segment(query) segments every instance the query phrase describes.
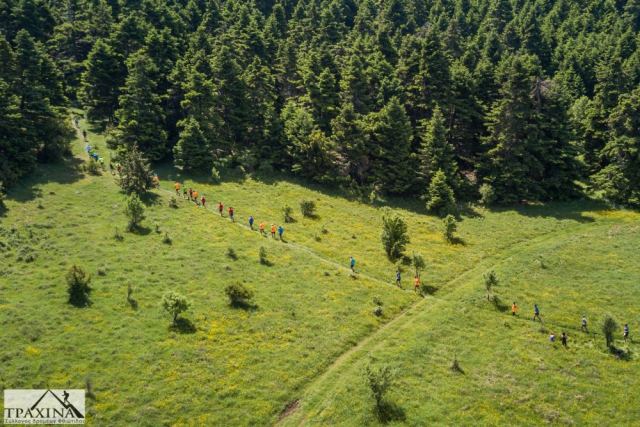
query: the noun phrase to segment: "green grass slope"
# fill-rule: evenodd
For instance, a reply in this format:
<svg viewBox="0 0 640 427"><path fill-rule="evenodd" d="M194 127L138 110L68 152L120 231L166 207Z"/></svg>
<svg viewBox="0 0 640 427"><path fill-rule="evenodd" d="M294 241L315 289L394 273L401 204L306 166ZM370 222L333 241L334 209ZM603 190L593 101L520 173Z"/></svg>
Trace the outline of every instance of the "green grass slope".
<svg viewBox="0 0 640 427"><path fill-rule="evenodd" d="M397 383L388 396L393 422L414 425L448 424L453 425L537 425L541 423L588 425L636 425L640 419L640 367L637 356L640 346L637 336L631 342L623 343L621 328L617 333L616 346L627 354L630 360L620 360L607 352L600 328L602 316L610 312L621 325L628 322L633 331L639 330L640 259L637 255L640 229L636 215L619 213L553 236L537 238L513 247L505 257L479 266L455 281L455 290L438 298L429 298L381 330L331 368L305 391L300 409L285 420L285 425L371 425L380 422L372 411L373 401L361 374L367 363L388 363L397 373ZM517 301L521 308L518 317L498 310L485 299L482 274L492 268L502 280L495 292L505 302ZM558 342L552 344L548 339L550 332L560 336L563 330L569 334L567 350ZM540 305L544 324L532 320L534 302ZM588 334L579 329L582 314L590 321ZM456 356L464 373L452 371L451 366Z"/></svg>
<svg viewBox="0 0 640 427"><path fill-rule="evenodd" d="M371 400L362 380L361 367L372 356L400 369L400 386L391 393L409 424L429 422L507 422L507 415L520 423L559 412L553 420L600 421L607 413L594 415L596 402L606 397L606 409L621 411L625 391L639 371L636 359L621 363L603 352L600 336L572 337L570 351L550 350L540 326L506 316L485 305L479 276L493 266L502 280L497 292L506 301L515 297L526 310L535 300L540 303L548 326L575 327L582 312L593 319L606 310L621 320L632 315L633 301L638 299L637 261L629 262L637 242L638 215L604 210L600 206L576 203L467 213L459 228L463 244L449 245L443 240L440 219L424 215L419 201L390 200L388 204L407 221L411 237L408 253L421 252L428 264L423 279L438 292L421 299L410 290L410 268L405 267L403 290L393 286L395 266L385 258L380 241L382 206L366 205L320 188L279 176L230 179L217 186L205 179L182 176L172 168L161 168L162 188L149 200L142 233L125 233L123 242L113 239L115 227L125 230L124 199L110 173L92 177L81 172L83 141L74 143L76 157L64 164L44 167L8 194L7 207L0 218L0 388L83 387L89 379L96 398L88 400L89 422L96 425L268 425L276 422L287 403L300 399L300 407L281 421L285 423L352 424L372 423ZM175 178L205 194L211 207L219 200L236 209L236 223L181 199L177 210L167 207ZM64 276L73 263L92 273L92 307L79 309L68 306ZM172 289L189 297L194 306L185 314L196 330L170 330L170 318L158 307L162 293ZM282 222L282 207L292 206L297 222L285 225L286 243L263 237L245 225L249 214L268 224ZM230 307L223 288L239 281L254 291L257 308L246 310ZM582 385L583 410L557 402L574 395L569 380ZM318 219L301 217L297 204L304 199L318 203ZM456 351L467 374L453 377L447 367ZM90 134L90 143L108 158L102 135ZM260 265L257 254L263 245L273 266ZM373 315L374 297L385 303L382 318ZM357 258L357 278L349 277L348 256ZM137 308L126 302L127 286L133 286ZM230 246L240 256L236 261L226 256ZM165 231L172 237L171 246L162 242ZM633 410L619 420L633 420ZM524 389L524 397L510 393Z"/></svg>

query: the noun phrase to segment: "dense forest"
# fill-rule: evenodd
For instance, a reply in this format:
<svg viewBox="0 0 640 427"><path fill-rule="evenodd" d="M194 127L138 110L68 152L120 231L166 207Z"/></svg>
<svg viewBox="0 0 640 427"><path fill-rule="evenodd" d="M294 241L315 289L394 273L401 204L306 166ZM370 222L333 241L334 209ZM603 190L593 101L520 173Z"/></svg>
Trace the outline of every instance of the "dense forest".
<svg viewBox="0 0 640 427"><path fill-rule="evenodd" d="M210 174L229 167L252 171L284 170L363 195L376 194L421 196L434 211L459 200L481 200L486 203L556 200L590 192L617 204L640 206L640 0L16 0L0 0L0 181L9 187L39 162L54 160L69 151L70 125L68 108L74 104L84 109L89 120L108 132L108 145L121 154L135 146L151 161L171 161L183 169Z"/></svg>

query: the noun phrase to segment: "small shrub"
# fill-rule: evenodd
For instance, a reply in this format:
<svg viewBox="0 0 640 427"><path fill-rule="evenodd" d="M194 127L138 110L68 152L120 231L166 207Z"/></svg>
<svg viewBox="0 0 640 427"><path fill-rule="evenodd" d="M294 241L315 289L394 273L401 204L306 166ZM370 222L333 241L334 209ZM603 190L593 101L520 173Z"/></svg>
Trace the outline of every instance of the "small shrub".
<svg viewBox="0 0 640 427"><path fill-rule="evenodd" d="M22 246L18 251L16 258L17 261L25 262L26 263L30 263L36 260L36 255L32 248L29 246Z"/></svg>
<svg viewBox="0 0 640 427"><path fill-rule="evenodd" d="M321 236L317 234L314 234L314 240L317 242L321 242L322 240Z"/></svg>
<svg viewBox="0 0 640 427"><path fill-rule="evenodd" d="M283 218L285 223L291 223L295 222L295 220L292 215L293 215L293 210L290 206L286 206L282 209L283 211Z"/></svg>
<svg viewBox="0 0 640 427"><path fill-rule="evenodd" d="M268 258L268 256L267 252L265 248L261 246L259 250L259 258L260 264L265 265L269 265L271 264Z"/></svg>
<svg viewBox="0 0 640 427"><path fill-rule="evenodd" d="M161 232L160 228L160 224L157 222L155 222L154 225L155 231L156 233L160 233Z"/></svg>
<svg viewBox="0 0 640 427"><path fill-rule="evenodd" d="M124 239L123 235L122 235L117 227L115 227L114 234L113 236L115 240L120 241L121 241Z"/></svg>
<svg viewBox="0 0 640 427"><path fill-rule="evenodd" d="M406 222L400 217L396 215L391 215L388 210L383 217L383 229L381 239L386 253L389 259L393 261L399 258L403 255L406 245L410 242L407 230L408 228Z"/></svg>
<svg viewBox="0 0 640 427"><path fill-rule="evenodd" d="M380 317L383 315L383 310L382 306L379 305L374 308L373 312L375 316Z"/></svg>
<svg viewBox="0 0 640 427"><path fill-rule="evenodd" d="M128 226L128 230L132 231L140 225L140 223L144 218L144 207L140 199L137 194L133 194L126 200L125 211L126 215L129 220Z"/></svg>
<svg viewBox="0 0 640 427"><path fill-rule="evenodd" d="M93 390L93 386L91 378L87 377L85 381L85 396L90 399L95 400L96 396Z"/></svg>
<svg viewBox="0 0 640 427"><path fill-rule="evenodd" d="M326 227L326 223L325 225L323 225L321 229L321 233L325 235L329 233L329 231Z"/></svg>
<svg viewBox="0 0 640 427"><path fill-rule="evenodd" d="M382 306L383 304L382 300L377 296L376 295L373 299L373 303L378 306Z"/></svg>
<svg viewBox="0 0 640 427"><path fill-rule="evenodd" d="M492 270L484 274L484 284L487 295L487 301L491 301L491 294L494 287L497 286L498 282L499 282L496 273Z"/></svg>
<svg viewBox="0 0 640 427"><path fill-rule="evenodd" d="M457 355L454 355L454 358L450 368L453 372L460 373L464 373L463 369L461 367L457 358Z"/></svg>
<svg viewBox="0 0 640 427"><path fill-rule="evenodd" d="M44 210L44 206L41 200L39 200L37 206L37 208L42 210L43 208Z"/></svg>
<svg viewBox="0 0 640 427"><path fill-rule="evenodd" d="M96 161L92 158L91 158L86 165L86 171L90 174L96 176L98 176L102 174L102 169L97 161Z"/></svg>
<svg viewBox="0 0 640 427"><path fill-rule="evenodd" d="M450 214L445 217L443 221L444 229L444 235L446 240L450 243L454 243L455 241L454 233L456 232L457 228L457 223L455 217Z"/></svg>
<svg viewBox="0 0 640 427"><path fill-rule="evenodd" d="M100 266L99 268L98 266L97 272L98 276L105 276L106 274L106 267L102 266Z"/></svg>
<svg viewBox="0 0 640 427"><path fill-rule="evenodd" d="M234 260L234 261L238 259L238 256L235 251L232 247L229 247L227 250L227 255L230 259Z"/></svg>
<svg viewBox="0 0 640 427"><path fill-rule="evenodd" d="M177 199L176 198L172 196L169 201L168 204L169 207L175 209L179 208L178 207Z"/></svg>
<svg viewBox="0 0 640 427"><path fill-rule="evenodd" d="M253 292L240 283L236 283L230 285L225 288L225 292L229 299L231 305L235 306L248 305L250 301L253 297Z"/></svg>
<svg viewBox="0 0 640 427"><path fill-rule="evenodd" d="M4 189L4 185L2 181L0 181L0 209L6 208L5 207L5 198Z"/></svg>
<svg viewBox="0 0 640 427"><path fill-rule="evenodd" d="M171 291L167 291L162 297L161 306L166 312L172 316L173 323L176 324L180 314L188 310L191 304L187 298L178 293Z"/></svg>
<svg viewBox="0 0 640 427"><path fill-rule="evenodd" d="M386 365L376 367L369 364L365 369L365 377L372 394L375 400L375 406L377 414L381 414L384 408L384 401L387 391L392 387L394 379L394 374L390 368Z"/></svg>
<svg viewBox="0 0 640 427"><path fill-rule="evenodd" d="M305 217L312 218L316 217L316 205L314 201L310 200L302 200L300 203L300 207L302 215Z"/></svg>
<svg viewBox="0 0 640 427"><path fill-rule="evenodd" d="M169 232L165 232L164 236L162 240L163 243L169 245L173 244L172 243L172 239L168 233Z"/></svg>
<svg viewBox="0 0 640 427"><path fill-rule="evenodd" d="M606 315L603 321L602 328L603 333L605 337L606 345L610 350L614 342L614 336L615 332L618 328L617 322L609 315Z"/></svg>
<svg viewBox="0 0 640 427"><path fill-rule="evenodd" d="M420 277L420 273L426 266L426 264L424 258L419 254L414 253L412 256L411 261L414 267L416 276Z"/></svg>
<svg viewBox="0 0 640 427"><path fill-rule="evenodd" d="M485 184L487 183L481 185L479 189L480 199L480 203L486 206L492 205L496 201L496 196L494 188L489 184Z"/></svg>
<svg viewBox="0 0 640 427"><path fill-rule="evenodd" d="M68 287L68 291L69 297L68 302L77 307L84 307L90 305L90 301L89 296L91 292L90 282L91 280L90 276L85 273L80 267L73 265L67 274L66 279Z"/></svg>
<svg viewBox="0 0 640 427"><path fill-rule="evenodd" d="M220 183L221 181L221 176L219 170L214 166L213 166L210 172L212 182L215 183Z"/></svg>
<svg viewBox="0 0 640 427"><path fill-rule="evenodd" d="M132 148L118 155L118 160L120 164L120 171L118 175L118 182L123 191L127 194L134 193L140 195L144 194L149 189L154 188L154 177L149 162L135 144Z"/></svg>

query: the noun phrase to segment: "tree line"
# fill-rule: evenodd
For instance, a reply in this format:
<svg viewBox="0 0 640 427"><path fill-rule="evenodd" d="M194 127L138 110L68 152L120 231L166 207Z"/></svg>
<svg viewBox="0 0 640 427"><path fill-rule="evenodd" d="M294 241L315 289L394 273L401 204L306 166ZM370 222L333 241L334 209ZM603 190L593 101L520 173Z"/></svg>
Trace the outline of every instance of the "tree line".
<svg viewBox="0 0 640 427"><path fill-rule="evenodd" d="M186 170L211 173L230 166L249 171L285 170L319 182L342 186L357 194L422 196L431 211L445 213L459 200L481 200L486 203L558 200L589 191L617 204L640 206L640 1L636 0L482 0L171 0L0 0L0 180L9 186L39 161L55 158L66 151L69 133L64 110L73 103L83 107L90 121L108 130L108 145L122 154L135 146L151 161L170 160Z"/></svg>

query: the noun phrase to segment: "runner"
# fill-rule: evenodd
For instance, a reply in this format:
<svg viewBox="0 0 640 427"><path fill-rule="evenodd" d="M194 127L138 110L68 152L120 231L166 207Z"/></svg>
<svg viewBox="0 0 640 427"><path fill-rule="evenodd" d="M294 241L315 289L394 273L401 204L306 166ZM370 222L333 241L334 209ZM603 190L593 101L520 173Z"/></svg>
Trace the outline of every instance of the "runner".
<svg viewBox="0 0 640 427"><path fill-rule="evenodd" d="M251 230L253 230L254 218L253 216L250 216L248 220L250 227Z"/></svg>
<svg viewBox="0 0 640 427"><path fill-rule="evenodd" d="M193 192L192 188L189 188L188 193L188 197L189 195L188 200L190 200L191 201L193 197Z"/></svg>
<svg viewBox="0 0 640 427"><path fill-rule="evenodd" d="M180 183L176 181L174 184L175 189L176 193L176 196L180 196L181 183L180 185Z"/></svg>
<svg viewBox="0 0 640 427"><path fill-rule="evenodd" d="M273 238L275 238L276 232L276 226L277 225L273 224L271 226L271 234Z"/></svg>
<svg viewBox="0 0 640 427"><path fill-rule="evenodd" d="M581 323L581 330L585 332L588 332L587 325L587 321L586 316L583 315Z"/></svg>
<svg viewBox="0 0 640 427"><path fill-rule="evenodd" d="M197 206L198 204L199 206L198 194L199 193L195 190L192 192L193 200Z"/></svg>
<svg viewBox="0 0 640 427"><path fill-rule="evenodd" d="M228 209L228 213L230 218L233 223L234 221L234 209L233 207L229 207Z"/></svg>
<svg viewBox="0 0 640 427"><path fill-rule="evenodd" d="M401 272L399 268L398 268L396 272L396 285L399 287L401 287Z"/></svg>
<svg viewBox="0 0 640 427"><path fill-rule="evenodd" d="M562 332L561 340L562 344L566 349L567 347L567 342L568 338L566 333L564 332Z"/></svg>
<svg viewBox="0 0 640 427"><path fill-rule="evenodd" d="M417 274L414 278L414 290L415 292L419 292L420 286L420 279L418 275Z"/></svg>
<svg viewBox="0 0 640 427"><path fill-rule="evenodd" d="M538 306L536 305L538 304L534 304L534 313L533 320L534 322L536 318L542 322L540 315L540 311Z"/></svg>
<svg viewBox="0 0 640 427"><path fill-rule="evenodd" d="M628 324L625 324L624 327L623 332L623 336L625 343L628 340L629 336L629 328Z"/></svg>
<svg viewBox="0 0 640 427"><path fill-rule="evenodd" d="M284 240L283 239L284 228L280 225L277 230L278 232L278 233L280 240Z"/></svg>
<svg viewBox="0 0 640 427"><path fill-rule="evenodd" d="M511 305L512 316L516 316L518 310L518 306L517 306L516 302L513 302L512 307Z"/></svg>
<svg viewBox="0 0 640 427"><path fill-rule="evenodd" d="M206 200L204 194L201 198L201 202L203 207L206 208Z"/></svg>
<svg viewBox="0 0 640 427"><path fill-rule="evenodd" d="M352 256L350 256L350 267L351 271L355 273L355 267L356 261L354 257Z"/></svg>
<svg viewBox="0 0 640 427"><path fill-rule="evenodd" d="M265 235L265 223L263 222L262 221L259 225L260 234L263 235Z"/></svg>
<svg viewBox="0 0 640 427"><path fill-rule="evenodd" d="M223 212L224 206L222 202L220 201L218 205L218 208L220 216L223 216Z"/></svg>

